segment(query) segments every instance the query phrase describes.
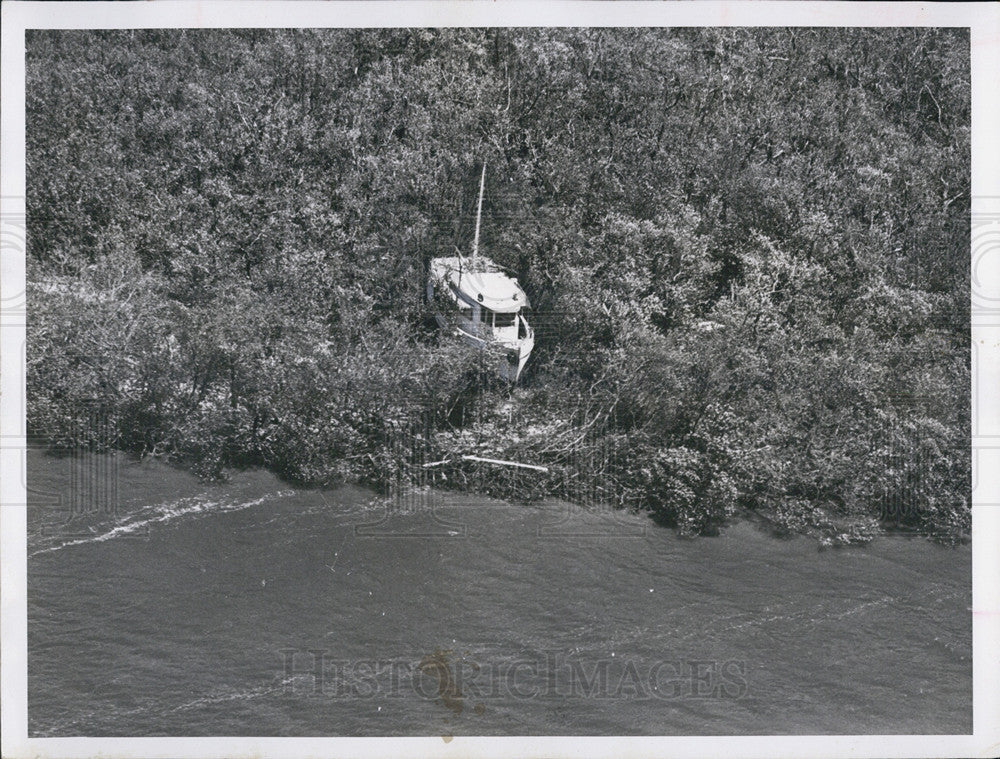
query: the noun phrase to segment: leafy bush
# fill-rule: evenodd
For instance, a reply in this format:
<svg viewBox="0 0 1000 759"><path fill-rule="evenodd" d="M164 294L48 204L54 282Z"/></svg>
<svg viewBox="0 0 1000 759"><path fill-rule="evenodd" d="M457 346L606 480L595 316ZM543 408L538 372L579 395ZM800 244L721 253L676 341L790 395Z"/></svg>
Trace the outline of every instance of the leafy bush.
<svg viewBox="0 0 1000 759"><path fill-rule="evenodd" d="M688 535L713 532L735 513L737 492L732 479L704 454L682 447L653 450L642 450L639 456L639 468L633 475L637 481L642 504L659 519L678 528L681 533Z"/></svg>
<svg viewBox="0 0 1000 759"><path fill-rule="evenodd" d="M714 532L740 507L765 513L783 529L814 531L833 542L865 540L876 521L953 540L969 530L969 41L962 29L455 29L451 30L31 30L27 36L28 420L30 431L60 446L95 437L95 416L117 435L100 443L173 458L214 477L235 466L266 466L297 482L360 479L384 487L425 477L414 457L477 451L550 466L544 478L456 465L448 484L528 497L550 494L643 507L686 533ZM424 281L429 258L470 246L481 162L488 164L481 249L518 277L532 299L536 347L521 387L512 393L477 354L427 326Z"/></svg>

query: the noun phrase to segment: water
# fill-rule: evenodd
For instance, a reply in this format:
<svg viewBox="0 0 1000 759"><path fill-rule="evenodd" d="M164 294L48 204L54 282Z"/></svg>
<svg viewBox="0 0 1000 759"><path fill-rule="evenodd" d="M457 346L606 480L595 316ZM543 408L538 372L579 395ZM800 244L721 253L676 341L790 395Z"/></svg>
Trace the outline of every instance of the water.
<svg viewBox="0 0 1000 759"><path fill-rule="evenodd" d="M208 485L166 466L104 457L88 464L32 452L29 456L29 731L32 736L115 735L397 735L971 733L971 550L939 547L919 539L888 537L862 548L822 550L810 539L777 540L748 523L733 525L720 538L685 540L639 516L580 510L555 501L530 506L431 491L390 503L363 489L298 490L263 472L242 472L223 485ZM85 513L63 523L94 471L117 482L117 513ZM323 652L318 679L310 650Z"/></svg>

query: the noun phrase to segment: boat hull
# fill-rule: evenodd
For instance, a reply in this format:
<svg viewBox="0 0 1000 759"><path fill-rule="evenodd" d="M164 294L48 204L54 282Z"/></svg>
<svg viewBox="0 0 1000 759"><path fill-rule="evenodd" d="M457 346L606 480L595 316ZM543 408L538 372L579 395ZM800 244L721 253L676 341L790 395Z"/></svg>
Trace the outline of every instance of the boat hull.
<svg viewBox="0 0 1000 759"><path fill-rule="evenodd" d="M507 344L497 341L484 339L460 327L453 330L467 345L481 351L497 354L495 362L497 373L506 380L513 383L519 379L534 347L533 334L515 344ZM436 321L443 330L455 325L446 318L439 314L435 314Z"/></svg>

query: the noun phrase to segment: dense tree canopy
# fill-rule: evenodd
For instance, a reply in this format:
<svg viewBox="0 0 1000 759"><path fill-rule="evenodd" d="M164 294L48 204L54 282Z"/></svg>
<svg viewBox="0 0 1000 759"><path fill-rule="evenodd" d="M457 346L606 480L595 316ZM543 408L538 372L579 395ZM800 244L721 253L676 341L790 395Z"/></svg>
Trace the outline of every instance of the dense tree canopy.
<svg viewBox="0 0 1000 759"><path fill-rule="evenodd" d="M406 477L394 440L405 430L440 455L487 435L490 452L548 462L551 478L531 483L532 493L592 494L647 509L687 531L711 531L739 507L758 510L786 529L817 529L845 540L868 535L877 518L955 538L969 528L969 34L952 29L406 29L358 30L31 31L27 41L29 265L29 425L58 444L95 404L116 421L123 448L190 461L211 475L230 465L263 464L303 482ZM471 241L480 166L487 165L482 247L517 275L532 299L538 343L523 385L511 398L470 353L427 327L423 288L427 261Z"/></svg>

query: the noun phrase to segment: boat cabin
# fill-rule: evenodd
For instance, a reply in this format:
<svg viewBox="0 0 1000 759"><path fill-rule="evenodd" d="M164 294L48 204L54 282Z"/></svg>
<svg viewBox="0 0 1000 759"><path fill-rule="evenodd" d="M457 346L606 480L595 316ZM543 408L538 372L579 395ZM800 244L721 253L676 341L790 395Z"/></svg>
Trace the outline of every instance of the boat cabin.
<svg viewBox="0 0 1000 759"><path fill-rule="evenodd" d="M516 280L505 273L489 259L477 257L475 264L459 255L454 257L434 258L431 263L427 287L428 300L435 305L435 316L442 328L452 327L470 344L480 348L495 347L505 355L500 372L511 381L517 381L534 345L534 334L523 313L529 306L528 298Z"/></svg>

